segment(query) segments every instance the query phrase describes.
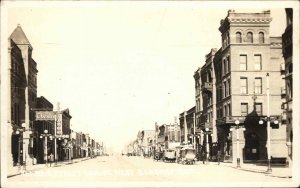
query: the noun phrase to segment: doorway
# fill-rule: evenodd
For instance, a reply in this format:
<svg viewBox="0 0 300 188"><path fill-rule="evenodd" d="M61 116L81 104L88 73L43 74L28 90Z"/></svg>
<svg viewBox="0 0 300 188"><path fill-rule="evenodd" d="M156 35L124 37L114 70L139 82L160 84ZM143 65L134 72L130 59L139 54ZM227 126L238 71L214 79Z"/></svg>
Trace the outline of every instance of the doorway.
<svg viewBox="0 0 300 188"><path fill-rule="evenodd" d="M253 133L249 133L246 135L245 148L245 160L258 160L259 158L259 139L258 135L252 132Z"/></svg>

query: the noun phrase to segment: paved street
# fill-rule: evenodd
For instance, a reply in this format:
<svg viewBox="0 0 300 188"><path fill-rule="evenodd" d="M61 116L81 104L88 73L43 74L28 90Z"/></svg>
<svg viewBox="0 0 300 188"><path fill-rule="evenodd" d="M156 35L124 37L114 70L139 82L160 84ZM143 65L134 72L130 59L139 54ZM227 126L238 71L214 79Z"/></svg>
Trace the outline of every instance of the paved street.
<svg viewBox="0 0 300 188"><path fill-rule="evenodd" d="M139 183L146 182L150 182L151 185L158 183L166 183L166 185L175 184L175 186L185 185L187 184L203 186L207 183L215 185L224 186L228 183L231 185L241 185L240 183L232 184L236 182L247 183L244 185L253 186L265 186L271 183L277 182L282 183L287 183L292 180L289 178L281 178L269 176L263 173L252 172L233 168L231 165L211 163L207 165L197 162L196 165L186 165L170 163L157 162L150 158L119 156L110 156L106 157L100 157L72 164L57 167L53 167L35 171L25 174L12 177L8 179L11 182L26 181L26 183L33 182L45 182L50 181L52 186L56 183L61 182L68 182L79 183L86 182L85 186L92 182L104 184L110 182L116 184L125 181L129 183L135 182Z"/></svg>

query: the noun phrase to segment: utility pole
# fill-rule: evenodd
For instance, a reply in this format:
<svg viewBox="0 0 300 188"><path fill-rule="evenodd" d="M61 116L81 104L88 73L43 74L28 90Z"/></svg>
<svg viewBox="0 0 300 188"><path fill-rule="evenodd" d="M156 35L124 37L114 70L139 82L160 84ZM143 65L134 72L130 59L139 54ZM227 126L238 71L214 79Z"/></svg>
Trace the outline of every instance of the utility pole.
<svg viewBox="0 0 300 188"><path fill-rule="evenodd" d="M268 154L268 166L267 173L271 173L272 172L271 165L271 146L270 141L271 143L270 136L270 96L269 79L269 74L268 72L266 76L267 86L267 138L268 136L267 144L268 148L267 146Z"/></svg>
<svg viewBox="0 0 300 188"><path fill-rule="evenodd" d="M193 129L193 145L195 150L196 148L196 139L195 130L196 120L195 113L193 114L194 116L193 115L194 122L193 126L194 124Z"/></svg>
<svg viewBox="0 0 300 188"><path fill-rule="evenodd" d="M187 144L188 143L187 138L187 129L186 116L187 112L185 110L184 113L184 143Z"/></svg>

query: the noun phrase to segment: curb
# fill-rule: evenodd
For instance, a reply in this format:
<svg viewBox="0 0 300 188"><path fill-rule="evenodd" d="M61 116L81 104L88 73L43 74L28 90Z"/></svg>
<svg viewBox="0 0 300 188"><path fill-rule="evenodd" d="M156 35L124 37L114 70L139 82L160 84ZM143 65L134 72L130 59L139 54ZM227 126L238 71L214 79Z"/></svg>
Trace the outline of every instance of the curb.
<svg viewBox="0 0 300 188"><path fill-rule="evenodd" d="M62 167L60 166L68 165L84 161L91 159L89 158L84 158L86 159L77 160L79 161L69 162L63 163L62 161L62 163L49 167L51 166L47 167L46 168L47 168ZM45 166L44 168L40 168L29 170L28 170L24 172L23 173L19 172L15 174L13 174L7 175L7 178L9 178L20 175L36 171L40 170L45 169Z"/></svg>

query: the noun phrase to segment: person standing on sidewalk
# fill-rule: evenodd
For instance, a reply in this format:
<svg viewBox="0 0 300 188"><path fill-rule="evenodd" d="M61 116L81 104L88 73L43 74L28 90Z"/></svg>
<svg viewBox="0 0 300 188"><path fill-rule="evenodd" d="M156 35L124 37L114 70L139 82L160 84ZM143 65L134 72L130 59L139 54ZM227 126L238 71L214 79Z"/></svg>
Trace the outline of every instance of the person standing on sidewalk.
<svg viewBox="0 0 300 188"><path fill-rule="evenodd" d="M51 153L49 157L50 164L50 168L51 166L54 161L54 155Z"/></svg>
<svg viewBox="0 0 300 188"><path fill-rule="evenodd" d="M203 165L204 163L205 165L206 154L205 150L203 150L202 153L201 157L202 156Z"/></svg>
<svg viewBox="0 0 300 188"><path fill-rule="evenodd" d="M217 156L218 166L220 164L221 152L219 149L217 152Z"/></svg>

